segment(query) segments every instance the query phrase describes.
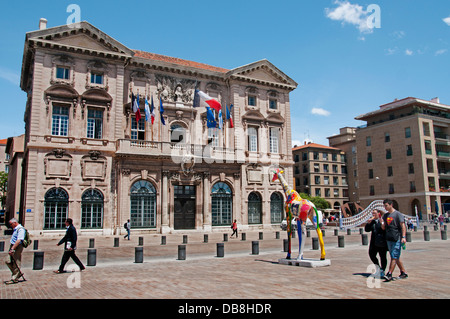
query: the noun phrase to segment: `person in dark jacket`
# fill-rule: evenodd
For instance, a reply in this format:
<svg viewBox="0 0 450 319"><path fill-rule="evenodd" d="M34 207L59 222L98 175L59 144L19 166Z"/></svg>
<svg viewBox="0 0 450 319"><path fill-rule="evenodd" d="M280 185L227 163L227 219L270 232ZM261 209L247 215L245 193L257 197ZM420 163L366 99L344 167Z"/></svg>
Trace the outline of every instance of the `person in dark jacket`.
<svg viewBox="0 0 450 319"><path fill-rule="evenodd" d="M381 220L383 212L375 209L372 213L373 213L373 217L367 221L367 223L365 226L365 232L371 232L371 237L369 247L369 256L372 262L377 266L378 266L379 272L377 275L384 277L384 273L386 269L387 265L387 253L388 249L385 237L385 231L381 227ZM378 260L377 255L379 255L380 261Z"/></svg>
<svg viewBox="0 0 450 319"><path fill-rule="evenodd" d="M67 230L65 236L58 242L57 246L64 244L64 252L59 269L53 272L58 273L63 273L67 272L64 269L65 265L70 258L80 267L80 271L86 269L75 253L76 248L77 236L77 232L73 224L72 219L68 218L65 222Z"/></svg>

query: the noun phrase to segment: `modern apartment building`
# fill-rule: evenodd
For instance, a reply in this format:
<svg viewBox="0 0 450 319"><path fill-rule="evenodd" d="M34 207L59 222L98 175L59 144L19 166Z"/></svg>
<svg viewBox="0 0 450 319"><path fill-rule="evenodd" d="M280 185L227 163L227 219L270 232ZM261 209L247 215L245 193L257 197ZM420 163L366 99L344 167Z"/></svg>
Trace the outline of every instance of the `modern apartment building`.
<svg viewBox="0 0 450 319"><path fill-rule="evenodd" d="M284 169L287 180L293 180L289 94L298 84L266 59L232 69L226 69L183 59L130 49L87 22L48 28L42 19L39 30L26 33L20 88L27 94L25 117L24 189L22 193L21 219L29 230L45 234L64 230L64 218L71 216L81 233L118 234L122 231L124 222L129 219L135 232L165 233L180 230L216 231L226 230L235 218L242 228L269 228L281 222L283 211L283 190L278 182L272 183L270 174L274 168ZM193 107L196 88L221 103L224 127L210 127L206 107ZM145 113L146 100L151 105L153 99L156 117L153 124ZM141 120L136 117L133 101L139 102ZM228 107L234 123L232 128L226 117Z"/></svg>
<svg viewBox="0 0 450 319"><path fill-rule="evenodd" d="M409 97L380 106L377 110L356 117L357 120L365 121L366 125L359 127L356 131L356 140L359 194L359 198L364 208L373 200L388 198L394 200L395 207L404 214L415 215L416 210L424 218L433 213L442 212L443 203L450 203L450 106L441 104L437 98L430 101Z"/></svg>
<svg viewBox="0 0 450 319"><path fill-rule="evenodd" d="M349 200L347 177L347 169L345 157L345 153L340 149L314 143L307 143L307 144L293 148L294 166L294 176L296 191L302 193L306 193L313 197L318 196L323 198L329 203L331 208L337 212L339 211L341 206Z"/></svg>

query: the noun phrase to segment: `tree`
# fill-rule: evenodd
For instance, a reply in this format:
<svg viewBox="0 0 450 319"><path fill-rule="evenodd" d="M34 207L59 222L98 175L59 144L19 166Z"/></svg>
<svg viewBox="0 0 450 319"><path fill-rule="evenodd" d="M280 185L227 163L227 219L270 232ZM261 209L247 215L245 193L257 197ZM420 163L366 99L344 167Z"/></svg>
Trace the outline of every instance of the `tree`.
<svg viewBox="0 0 450 319"><path fill-rule="evenodd" d="M6 203L7 185L8 178L8 174L5 172L0 172L0 197L1 205L2 209L3 209Z"/></svg>
<svg viewBox="0 0 450 319"><path fill-rule="evenodd" d="M324 199L318 196L316 197L312 197L309 195L305 193L300 193L299 196L310 201L315 205L318 210L330 208L330 204Z"/></svg>

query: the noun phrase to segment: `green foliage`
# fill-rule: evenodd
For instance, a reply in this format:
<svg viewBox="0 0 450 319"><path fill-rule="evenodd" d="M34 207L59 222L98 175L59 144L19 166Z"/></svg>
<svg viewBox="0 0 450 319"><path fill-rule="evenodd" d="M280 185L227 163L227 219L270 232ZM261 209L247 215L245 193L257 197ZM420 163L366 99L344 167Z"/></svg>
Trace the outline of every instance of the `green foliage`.
<svg viewBox="0 0 450 319"><path fill-rule="evenodd" d="M299 194L301 197L310 201L315 205L318 210L322 210L325 209L330 208L330 204L324 199L320 197L312 197L309 195L305 193L299 193Z"/></svg>

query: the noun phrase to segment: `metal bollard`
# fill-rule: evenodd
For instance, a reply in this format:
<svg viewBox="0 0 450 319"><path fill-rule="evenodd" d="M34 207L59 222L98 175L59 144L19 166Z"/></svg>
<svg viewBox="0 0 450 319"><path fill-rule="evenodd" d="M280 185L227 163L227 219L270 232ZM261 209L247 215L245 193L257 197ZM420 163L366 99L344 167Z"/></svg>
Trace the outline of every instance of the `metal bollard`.
<svg viewBox="0 0 450 319"><path fill-rule="evenodd" d="M340 235L338 237L338 247L342 248L345 247L345 241L344 236Z"/></svg>
<svg viewBox="0 0 450 319"><path fill-rule="evenodd" d="M88 249L87 254L87 266L96 266L96 249Z"/></svg>
<svg viewBox="0 0 450 319"><path fill-rule="evenodd" d="M208 243L208 234L204 234L204 241L202 242L207 243Z"/></svg>
<svg viewBox="0 0 450 319"><path fill-rule="evenodd" d="M362 235L364 233L364 229L363 228L359 228L359 233Z"/></svg>
<svg viewBox="0 0 450 319"><path fill-rule="evenodd" d="M135 247L135 263L143 263L143 257L144 259L143 252L143 247L139 246L141 247Z"/></svg>
<svg viewBox="0 0 450 319"><path fill-rule="evenodd" d="M325 237L325 232L326 234L325 229L321 229L322 235L322 237Z"/></svg>
<svg viewBox="0 0 450 319"><path fill-rule="evenodd" d="M351 235L351 229L347 229L347 235Z"/></svg>
<svg viewBox="0 0 450 319"><path fill-rule="evenodd" d="M5 242L3 241L1 242L0 243L0 252L4 252Z"/></svg>
<svg viewBox="0 0 450 319"><path fill-rule="evenodd" d="M415 226L413 228L415 233L416 231L417 233L417 226Z"/></svg>
<svg viewBox="0 0 450 319"><path fill-rule="evenodd" d="M223 236L223 241L226 242L228 241L228 234L224 233Z"/></svg>
<svg viewBox="0 0 450 319"><path fill-rule="evenodd" d="M138 245L141 246L143 246L144 238L143 237L139 237L139 241Z"/></svg>
<svg viewBox="0 0 450 319"><path fill-rule="evenodd" d="M166 245L166 236L161 236L161 245Z"/></svg>
<svg viewBox="0 0 450 319"><path fill-rule="evenodd" d="M430 235L428 230L424 230L423 235L424 233L424 241L430 241Z"/></svg>
<svg viewBox="0 0 450 319"><path fill-rule="evenodd" d="M317 250L319 249L318 238L314 237L312 239L312 248L313 250Z"/></svg>
<svg viewBox="0 0 450 319"><path fill-rule="evenodd" d="M217 257L224 257L224 243L217 243Z"/></svg>
<svg viewBox="0 0 450 319"><path fill-rule="evenodd" d="M412 242L412 236L411 232L406 232L406 241L408 242Z"/></svg>
<svg viewBox="0 0 450 319"><path fill-rule="evenodd" d="M187 244L188 242L188 235L183 235L183 244Z"/></svg>
<svg viewBox="0 0 450 319"><path fill-rule="evenodd" d="M241 239L242 241L246 241L246 233L241 233Z"/></svg>
<svg viewBox="0 0 450 319"><path fill-rule="evenodd" d="M362 245L368 245L368 238L367 234L361 234L362 241Z"/></svg>
<svg viewBox="0 0 450 319"><path fill-rule="evenodd" d="M297 231L292 231L291 238L296 238Z"/></svg>
<svg viewBox="0 0 450 319"><path fill-rule="evenodd" d="M288 244L288 239L283 239L283 252L288 252L289 242Z"/></svg>
<svg viewBox="0 0 450 319"><path fill-rule="evenodd" d="M39 242L39 240L33 240L33 250L38 250Z"/></svg>
<svg viewBox="0 0 450 319"><path fill-rule="evenodd" d="M186 245L178 245L178 260L186 260Z"/></svg>
<svg viewBox="0 0 450 319"><path fill-rule="evenodd" d="M34 252L33 266L33 270L41 270L43 269L44 261L44 252L42 251L40 252Z"/></svg>
<svg viewBox="0 0 450 319"><path fill-rule="evenodd" d="M438 225L434 225L434 231L438 231L439 227Z"/></svg>
<svg viewBox="0 0 450 319"><path fill-rule="evenodd" d="M259 255L259 241L252 241L252 255Z"/></svg>
<svg viewBox="0 0 450 319"><path fill-rule="evenodd" d="M119 247L119 238L117 237L115 238L114 239L114 247Z"/></svg>
<svg viewBox="0 0 450 319"><path fill-rule="evenodd" d="M310 230L307 230L306 232L307 234L308 239L311 235L310 232Z"/></svg>
<svg viewBox="0 0 450 319"><path fill-rule="evenodd" d="M447 232L445 230L441 230L441 240L447 240Z"/></svg>
<svg viewBox="0 0 450 319"><path fill-rule="evenodd" d="M93 238L92 237L89 241L89 248L94 248L95 246L95 239Z"/></svg>
<svg viewBox="0 0 450 319"><path fill-rule="evenodd" d="M263 240L263 232L259 232L259 240Z"/></svg>
<svg viewBox="0 0 450 319"><path fill-rule="evenodd" d="M424 225L423 228L424 231L428 231L428 226L426 225Z"/></svg>
<svg viewBox="0 0 450 319"><path fill-rule="evenodd" d="M278 230L275 234L275 239L280 239L280 233Z"/></svg>
<svg viewBox="0 0 450 319"><path fill-rule="evenodd" d="M334 229L334 235L337 236L339 235L339 230L338 229Z"/></svg>

